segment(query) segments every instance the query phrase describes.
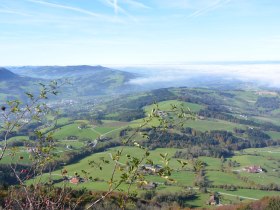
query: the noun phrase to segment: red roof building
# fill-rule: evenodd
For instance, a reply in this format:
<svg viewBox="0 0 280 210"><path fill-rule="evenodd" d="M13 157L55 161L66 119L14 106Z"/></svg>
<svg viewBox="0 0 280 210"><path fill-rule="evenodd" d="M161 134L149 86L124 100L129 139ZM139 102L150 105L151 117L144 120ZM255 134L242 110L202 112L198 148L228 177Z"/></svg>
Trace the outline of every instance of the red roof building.
<svg viewBox="0 0 280 210"><path fill-rule="evenodd" d="M72 177L74 178L71 178L69 182L73 184L77 184L80 183L80 179L76 177Z"/></svg>

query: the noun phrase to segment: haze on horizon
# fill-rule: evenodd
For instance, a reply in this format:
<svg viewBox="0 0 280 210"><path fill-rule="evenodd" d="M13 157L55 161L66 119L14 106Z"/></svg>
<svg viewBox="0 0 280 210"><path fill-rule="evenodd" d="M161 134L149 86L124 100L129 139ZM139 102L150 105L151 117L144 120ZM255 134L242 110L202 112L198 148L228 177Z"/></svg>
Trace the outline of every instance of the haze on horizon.
<svg viewBox="0 0 280 210"><path fill-rule="evenodd" d="M204 61L208 62L221 61L265 61L280 60L280 2L272 0L147 0L63 0L0 0L0 58L0 66L37 65L117 65L172 64Z"/></svg>

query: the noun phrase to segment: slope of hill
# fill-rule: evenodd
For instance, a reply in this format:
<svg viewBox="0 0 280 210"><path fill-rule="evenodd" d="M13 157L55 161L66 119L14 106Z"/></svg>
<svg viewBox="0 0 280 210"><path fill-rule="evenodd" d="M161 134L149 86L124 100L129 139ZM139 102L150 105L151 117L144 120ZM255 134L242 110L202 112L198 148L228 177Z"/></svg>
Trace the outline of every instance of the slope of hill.
<svg viewBox="0 0 280 210"><path fill-rule="evenodd" d="M24 76L20 76L4 68L0 68L0 102L2 102L6 100L13 100L15 99L24 98L25 92L32 91L30 90L34 89L34 84L39 83L41 80Z"/></svg>
<svg viewBox="0 0 280 210"><path fill-rule="evenodd" d="M14 79L18 78L19 76L4 68L0 68L0 81Z"/></svg>

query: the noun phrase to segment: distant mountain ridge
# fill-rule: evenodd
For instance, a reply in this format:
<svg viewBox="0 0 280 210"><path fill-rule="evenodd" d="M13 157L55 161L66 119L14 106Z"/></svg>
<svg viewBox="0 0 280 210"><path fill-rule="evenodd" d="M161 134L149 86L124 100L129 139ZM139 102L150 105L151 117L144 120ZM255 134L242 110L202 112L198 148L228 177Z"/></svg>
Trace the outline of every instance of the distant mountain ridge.
<svg viewBox="0 0 280 210"><path fill-rule="evenodd" d="M34 66L12 67L6 67L9 69L3 69L0 73L1 80L0 81L0 102L8 99L23 98L24 94L28 90L39 90L36 86L39 82L48 83L52 80L63 79L69 80L70 84L66 84L62 87L60 97L72 98L118 94L131 92L136 90L135 85L128 84L130 83L128 82L138 76L134 73L117 70L101 66L91 66L84 65L80 66Z"/></svg>
<svg viewBox="0 0 280 210"><path fill-rule="evenodd" d="M132 74L126 72L108 68L103 66L98 65L96 66L83 65L79 65L77 66L32 66L12 67L8 67L10 68L8 69L17 74L31 77L49 79L53 79L69 77L73 77L89 75L95 74L101 72L107 72L105 73L112 72L110 73L116 72L126 74L132 76Z"/></svg>
<svg viewBox="0 0 280 210"><path fill-rule="evenodd" d="M1 68L0 66L0 81L14 79L18 78L19 76L17 75L5 68Z"/></svg>
<svg viewBox="0 0 280 210"><path fill-rule="evenodd" d="M171 73L167 71L153 71L153 68L144 70L138 69L135 70L131 69L118 70L109 68L102 66L96 66L80 65L78 66L32 66L12 67L0 68L0 101L3 101L7 99L22 98L24 92L28 91L39 90L36 86L39 82L48 83L52 80L61 79L67 79L70 83L62 87L60 97L65 98L76 99L80 97L84 98L88 97L116 95L168 87L199 87L221 89L226 90L240 88L248 89L255 88L255 84L237 79L233 78L228 78L222 75L200 74L191 75L181 74L177 71Z"/></svg>

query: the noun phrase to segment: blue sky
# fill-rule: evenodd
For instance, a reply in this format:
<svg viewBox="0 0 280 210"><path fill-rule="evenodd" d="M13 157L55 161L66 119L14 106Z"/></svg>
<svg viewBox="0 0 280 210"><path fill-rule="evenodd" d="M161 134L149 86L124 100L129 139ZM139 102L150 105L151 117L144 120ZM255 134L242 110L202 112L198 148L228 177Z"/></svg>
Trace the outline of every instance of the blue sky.
<svg viewBox="0 0 280 210"><path fill-rule="evenodd" d="M276 0L0 0L0 66L15 65L73 65L86 64L117 65L183 63L202 61L245 61L280 60L280 1Z"/></svg>

